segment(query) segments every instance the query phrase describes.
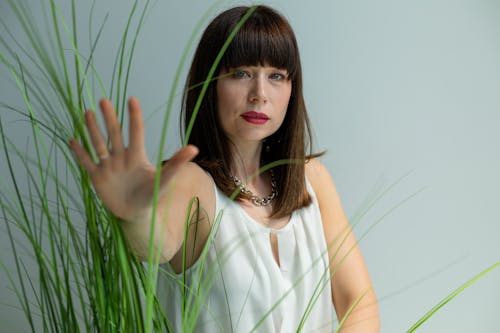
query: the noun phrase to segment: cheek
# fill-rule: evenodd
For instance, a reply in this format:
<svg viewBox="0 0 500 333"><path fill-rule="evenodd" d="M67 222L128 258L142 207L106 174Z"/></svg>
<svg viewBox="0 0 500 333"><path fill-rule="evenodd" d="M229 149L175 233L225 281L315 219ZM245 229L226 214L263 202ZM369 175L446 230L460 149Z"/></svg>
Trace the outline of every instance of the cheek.
<svg viewBox="0 0 500 333"><path fill-rule="evenodd" d="M228 112L227 109L229 104L227 100L227 95L222 91L220 91L217 96L217 112L219 115L220 116Z"/></svg>
<svg viewBox="0 0 500 333"><path fill-rule="evenodd" d="M238 93L234 88L232 89L226 85L222 84L221 84L217 86L217 105L220 113L221 112L228 112L227 108L235 105L238 99Z"/></svg>
<svg viewBox="0 0 500 333"><path fill-rule="evenodd" d="M284 111L285 112L287 111L291 98L291 88L289 88L282 96L281 104Z"/></svg>
<svg viewBox="0 0 500 333"><path fill-rule="evenodd" d="M234 104L234 94L228 86L222 82L219 82L217 86L216 92L217 94L216 98L217 104L217 111L218 121L223 131L227 134L232 126L231 121L232 117L231 116Z"/></svg>
<svg viewBox="0 0 500 333"><path fill-rule="evenodd" d="M291 99L291 89L289 89L285 93L281 95L282 97L280 101L282 113L281 112L280 126L281 126L285 118L288 111L289 106Z"/></svg>

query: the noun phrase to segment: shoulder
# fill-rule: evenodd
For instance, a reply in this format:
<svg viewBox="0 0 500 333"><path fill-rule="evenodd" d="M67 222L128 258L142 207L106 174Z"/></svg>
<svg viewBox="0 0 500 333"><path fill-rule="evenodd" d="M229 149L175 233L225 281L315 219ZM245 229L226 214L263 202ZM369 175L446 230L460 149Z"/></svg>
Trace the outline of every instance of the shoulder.
<svg viewBox="0 0 500 333"><path fill-rule="evenodd" d="M215 186L211 176L202 168L194 162L188 162L180 169L176 175L174 194L176 196L186 196L183 198L185 203L197 197L199 205L191 217L189 225L183 225L186 229L181 230L184 238L187 232L187 238L183 239L184 245L179 247L175 255L171 258L170 263L176 273L181 273L183 265L188 268L192 266L199 258L208 239L215 217ZM191 253L191 255L185 255L185 253ZM183 251L188 248L187 252ZM188 205L185 205L186 210Z"/></svg>
<svg viewBox="0 0 500 333"><path fill-rule="evenodd" d="M208 172L207 172L197 164L193 162L188 162L179 170L176 176L177 177L177 181L193 188L196 190L198 188L205 188L210 185L213 185L213 181L211 177Z"/></svg>
<svg viewBox="0 0 500 333"><path fill-rule="evenodd" d="M213 213L215 204L215 187L213 179L208 172L207 172L197 164L193 162L188 162L177 172L176 177L175 185L178 190L188 193L188 197L197 197L205 210ZM208 216L214 215L212 213Z"/></svg>
<svg viewBox="0 0 500 333"><path fill-rule="evenodd" d="M308 160L305 164L305 171L306 175L310 181L314 178L317 178L317 176L322 176L317 173L321 173L324 177L323 173L328 172L326 168L323 164L322 162L315 158Z"/></svg>
<svg viewBox="0 0 500 333"><path fill-rule="evenodd" d="M317 159L310 159L305 165L305 173L306 177L309 181L315 193L319 200L323 193L329 188L333 187L333 181L327 168Z"/></svg>
<svg viewBox="0 0 500 333"><path fill-rule="evenodd" d="M305 168L306 176L310 183L315 193L324 223L328 223L334 221L344 220L345 218L341 202L336 187L328 169L318 159L312 159L306 163Z"/></svg>

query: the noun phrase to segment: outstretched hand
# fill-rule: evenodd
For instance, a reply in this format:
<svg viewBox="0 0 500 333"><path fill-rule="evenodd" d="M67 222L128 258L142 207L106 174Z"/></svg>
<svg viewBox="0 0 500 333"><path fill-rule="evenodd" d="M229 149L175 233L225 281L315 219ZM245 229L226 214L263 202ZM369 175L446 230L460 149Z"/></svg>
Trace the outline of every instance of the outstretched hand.
<svg viewBox="0 0 500 333"><path fill-rule="evenodd" d="M90 154L74 138L70 142L70 146L79 162L88 173L91 181L98 195L108 209L117 216L128 221L134 221L148 213L152 203L156 172L156 168L148 159L145 147L143 119L139 102L136 98L132 97L128 101L129 119L129 144L127 148L124 144L120 124L116 116L112 103L105 99L101 100L100 105L110 143L110 147L97 123L95 113L91 111L85 112L85 122L93 148L99 160L96 164ZM160 185L160 197L165 194L167 185L172 180L179 169L194 158L198 152L196 147L189 145L180 149L162 167Z"/></svg>

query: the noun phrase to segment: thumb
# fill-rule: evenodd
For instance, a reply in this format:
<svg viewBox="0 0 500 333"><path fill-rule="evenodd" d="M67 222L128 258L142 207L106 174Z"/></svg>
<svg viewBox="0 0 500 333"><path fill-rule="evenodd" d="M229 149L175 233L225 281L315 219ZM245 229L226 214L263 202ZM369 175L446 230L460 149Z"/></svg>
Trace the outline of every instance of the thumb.
<svg viewBox="0 0 500 333"><path fill-rule="evenodd" d="M170 159L166 161L162 167L162 172L161 181L162 185L166 181L177 172L178 168L183 166L185 164L194 159L195 156L199 153L199 149L193 145L187 145L176 152Z"/></svg>
<svg viewBox="0 0 500 333"><path fill-rule="evenodd" d="M188 145L178 150L166 164L170 164L171 167L176 167L180 165L188 162L192 160L199 152L198 148L196 146L192 145Z"/></svg>

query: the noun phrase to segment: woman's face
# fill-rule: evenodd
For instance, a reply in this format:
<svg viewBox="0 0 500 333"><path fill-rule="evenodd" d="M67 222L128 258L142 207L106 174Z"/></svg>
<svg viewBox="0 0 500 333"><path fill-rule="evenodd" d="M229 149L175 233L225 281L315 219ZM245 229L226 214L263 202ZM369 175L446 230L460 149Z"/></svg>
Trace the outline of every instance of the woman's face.
<svg viewBox="0 0 500 333"><path fill-rule="evenodd" d="M292 83L289 79L287 71L269 66L244 66L222 72L217 82L217 103L220 122L223 129L231 141L237 145L252 142L259 142L276 132L281 125L285 117L291 93Z"/></svg>

